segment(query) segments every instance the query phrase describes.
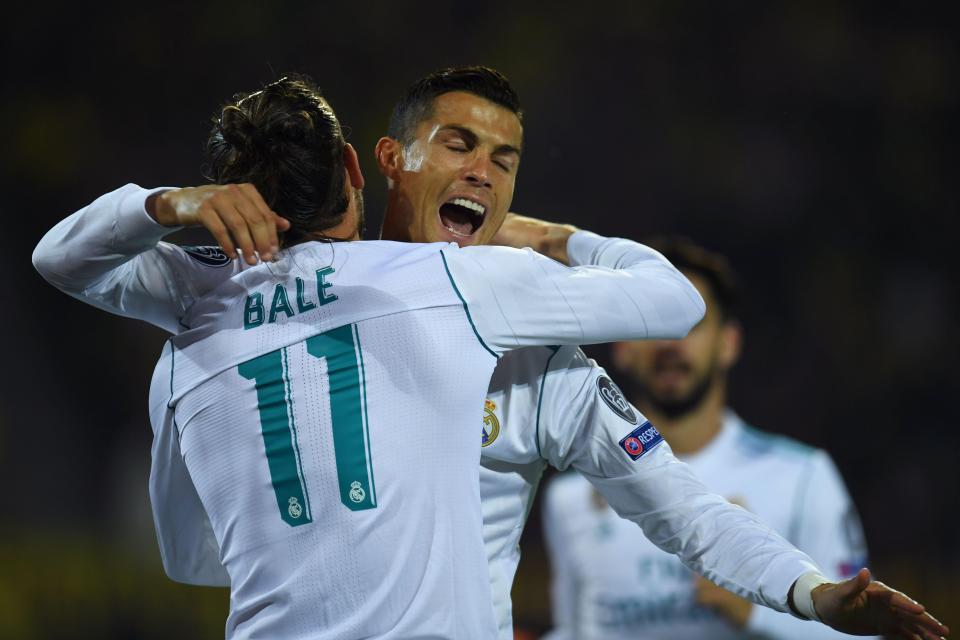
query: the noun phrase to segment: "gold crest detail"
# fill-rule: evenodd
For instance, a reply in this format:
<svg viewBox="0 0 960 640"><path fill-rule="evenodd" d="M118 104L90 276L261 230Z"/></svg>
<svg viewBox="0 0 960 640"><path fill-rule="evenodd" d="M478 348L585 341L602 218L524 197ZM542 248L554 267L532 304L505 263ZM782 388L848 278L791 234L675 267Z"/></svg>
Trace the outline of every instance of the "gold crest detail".
<svg viewBox="0 0 960 640"><path fill-rule="evenodd" d="M482 447L486 447L496 440L500 431L500 424L495 412L497 405L492 401L486 398L483 421L482 442Z"/></svg>

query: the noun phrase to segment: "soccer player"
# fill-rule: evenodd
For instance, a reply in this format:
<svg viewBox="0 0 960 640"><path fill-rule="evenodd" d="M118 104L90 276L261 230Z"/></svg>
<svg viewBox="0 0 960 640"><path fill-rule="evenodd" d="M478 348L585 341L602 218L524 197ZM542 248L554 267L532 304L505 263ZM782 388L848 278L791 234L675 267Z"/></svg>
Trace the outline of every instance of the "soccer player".
<svg viewBox="0 0 960 640"><path fill-rule="evenodd" d="M709 307L703 321L682 341L646 341L617 343L613 348L614 363L628 378L635 404L657 425L674 451L708 487L756 514L810 556L831 580L849 580L866 561L866 550L857 512L829 455L789 439L760 432L745 424L726 404L727 374L739 357L742 331L738 318L739 289L726 259L679 238L656 245L697 287ZM621 520L583 477L573 473L559 476L547 487L544 524L553 571L553 613L558 636L576 638L672 638L681 639L761 637L773 640L798 640L847 637L831 629L772 612L688 572L674 556L664 553L627 522Z"/></svg>
<svg viewBox="0 0 960 640"><path fill-rule="evenodd" d="M209 142L212 176L227 188L150 191L129 184L61 222L38 244L33 261L45 278L69 294L112 311L151 321L175 334L164 347L150 390L154 429L176 447L212 529L231 588L228 638L491 638L496 632L483 544L478 484L477 421L495 363L504 352L524 346L685 334L702 316L703 301L685 278L655 252L634 243L582 232L569 234L563 249L570 263L601 266L569 269L533 252L499 247L357 242L362 219L362 177L355 152L346 142L331 108L307 79L284 78L223 108ZM239 246L249 265L204 251L188 251L159 242L170 230L202 220L217 233L228 230L236 244L220 236L227 252ZM520 122L507 120L497 132L518 151ZM258 262L249 242L274 261ZM218 276L196 277L203 269L220 270ZM634 323L627 312L648 318Z"/></svg>
<svg viewBox="0 0 960 640"><path fill-rule="evenodd" d="M620 515L640 525L649 536L690 566L756 602L781 611L790 611L788 600L805 558L748 512L733 508L705 490L685 465L679 465L647 420L626 401L606 372L574 346L554 348L531 347L506 354L498 363L487 397L482 438L481 487L485 539L501 640L512 638L510 591L519 560L519 539L544 466L577 469L612 503ZM492 241L535 248L562 262L565 258L557 248L571 228L512 215L506 218L503 234L491 239L488 228L476 228L477 216L505 216L516 178L514 158L489 132L494 115L522 117L517 96L501 73L482 67L466 67L433 73L410 86L393 110L387 137L380 139L376 150L378 165L388 182L388 203L381 237L413 242L443 240L464 246ZM894 616L882 621L866 612L890 596L883 586L874 585L862 594L860 620L872 617L868 631L882 624L899 624ZM498 208L479 210L458 198L465 183L491 195ZM850 593L866 587L864 575L858 585L847 583ZM770 617L792 618L769 610Z"/></svg>
<svg viewBox="0 0 960 640"><path fill-rule="evenodd" d="M808 558L774 537L754 517L707 492L663 447L655 447L659 436L632 410L627 414L607 375L574 348L520 350L524 358L501 357L484 406L482 491L485 536L501 638L512 637L509 593L519 557L517 544L534 491L546 461L562 468L571 464L590 475L627 517L658 531L663 544L718 580L738 580L747 596L784 611L788 609L788 593L798 576L813 570ZM445 240L464 245L488 242L505 217L515 182L520 143L498 133L504 123L520 123L517 96L500 74L485 68L465 68L433 74L412 86L396 108L388 136L378 144L377 159L390 187L383 238L408 241ZM226 584L226 577L216 564L216 541L204 540L201 518L177 518L187 500L156 499L178 494L177 455L163 456L165 449L155 444L152 486L159 535L168 573L176 579L197 584ZM567 261L566 245L573 228L511 216L497 240L517 246L530 245L560 261ZM764 556L738 544L744 535L764 538ZM246 239L251 256L254 244L247 234ZM269 253L270 245L264 241L260 250ZM874 586L870 593L883 600ZM648 446L637 449L642 437ZM629 311L634 320L646 320Z"/></svg>

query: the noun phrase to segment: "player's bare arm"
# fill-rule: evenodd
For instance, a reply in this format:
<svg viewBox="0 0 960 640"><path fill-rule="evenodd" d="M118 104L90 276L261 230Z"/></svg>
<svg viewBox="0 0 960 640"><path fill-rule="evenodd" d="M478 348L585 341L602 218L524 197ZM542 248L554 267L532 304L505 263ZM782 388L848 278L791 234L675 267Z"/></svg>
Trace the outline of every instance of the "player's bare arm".
<svg viewBox="0 0 960 640"><path fill-rule="evenodd" d="M517 248L528 247L565 265L569 265L569 259L567 253L567 242L571 235L579 229L573 225L556 223L546 221L513 213L508 213L503 224L493 238L492 243Z"/></svg>
<svg viewBox="0 0 960 640"><path fill-rule="evenodd" d="M176 189L153 195L146 202L147 212L160 224L166 226L202 226L210 232L229 257L236 258L238 248L248 264L253 265L260 259L268 261L274 257L279 249L279 234L289 229L290 222L272 211L253 184L211 184L202 186Z"/></svg>

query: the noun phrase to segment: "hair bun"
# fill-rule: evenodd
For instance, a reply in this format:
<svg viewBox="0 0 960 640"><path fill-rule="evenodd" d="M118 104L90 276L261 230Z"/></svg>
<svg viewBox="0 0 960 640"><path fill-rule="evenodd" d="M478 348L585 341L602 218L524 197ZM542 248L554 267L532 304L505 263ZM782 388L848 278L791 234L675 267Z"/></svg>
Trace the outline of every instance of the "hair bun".
<svg viewBox="0 0 960 640"><path fill-rule="evenodd" d="M276 152L278 148L286 143L303 144L315 130L313 119L309 113L303 110L287 113L279 113L263 122L257 123L252 121L247 113L232 104L223 109L219 123L219 127L225 141L236 149L247 152L254 151L270 153Z"/></svg>
<svg viewBox="0 0 960 640"><path fill-rule="evenodd" d="M218 127L225 141L236 149L243 151L252 149L260 146L261 130L249 119L248 114L236 106L230 105L223 108L218 124Z"/></svg>
<svg viewBox="0 0 960 640"><path fill-rule="evenodd" d="M288 113L279 114L265 125L264 132L267 138L273 141L281 142L301 143L308 139L314 130L313 118L305 111L301 110Z"/></svg>

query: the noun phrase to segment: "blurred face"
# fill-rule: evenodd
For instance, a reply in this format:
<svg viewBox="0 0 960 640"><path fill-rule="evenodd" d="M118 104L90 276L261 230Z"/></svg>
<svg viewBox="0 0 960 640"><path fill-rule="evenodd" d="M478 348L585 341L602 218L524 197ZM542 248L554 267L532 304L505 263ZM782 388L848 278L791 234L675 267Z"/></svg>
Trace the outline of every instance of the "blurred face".
<svg viewBox="0 0 960 640"><path fill-rule="evenodd" d="M724 322L709 288L703 279L694 274L686 274L704 298L707 305L705 317L683 340L665 341L640 341L615 344L613 353L616 366L629 375L641 394L641 401L648 403L661 413L671 418L678 417L699 406L713 385L722 381L735 361L739 350L739 327L733 322Z"/></svg>
<svg viewBox="0 0 960 640"><path fill-rule="evenodd" d="M390 183L391 195L381 237L388 240L423 242L455 242L461 246L488 243L502 224L512 199L520 157L522 130L519 118L509 110L470 93L452 92L435 98L431 116L417 125L415 140L405 147L391 138L382 138L377 148L378 165Z"/></svg>

